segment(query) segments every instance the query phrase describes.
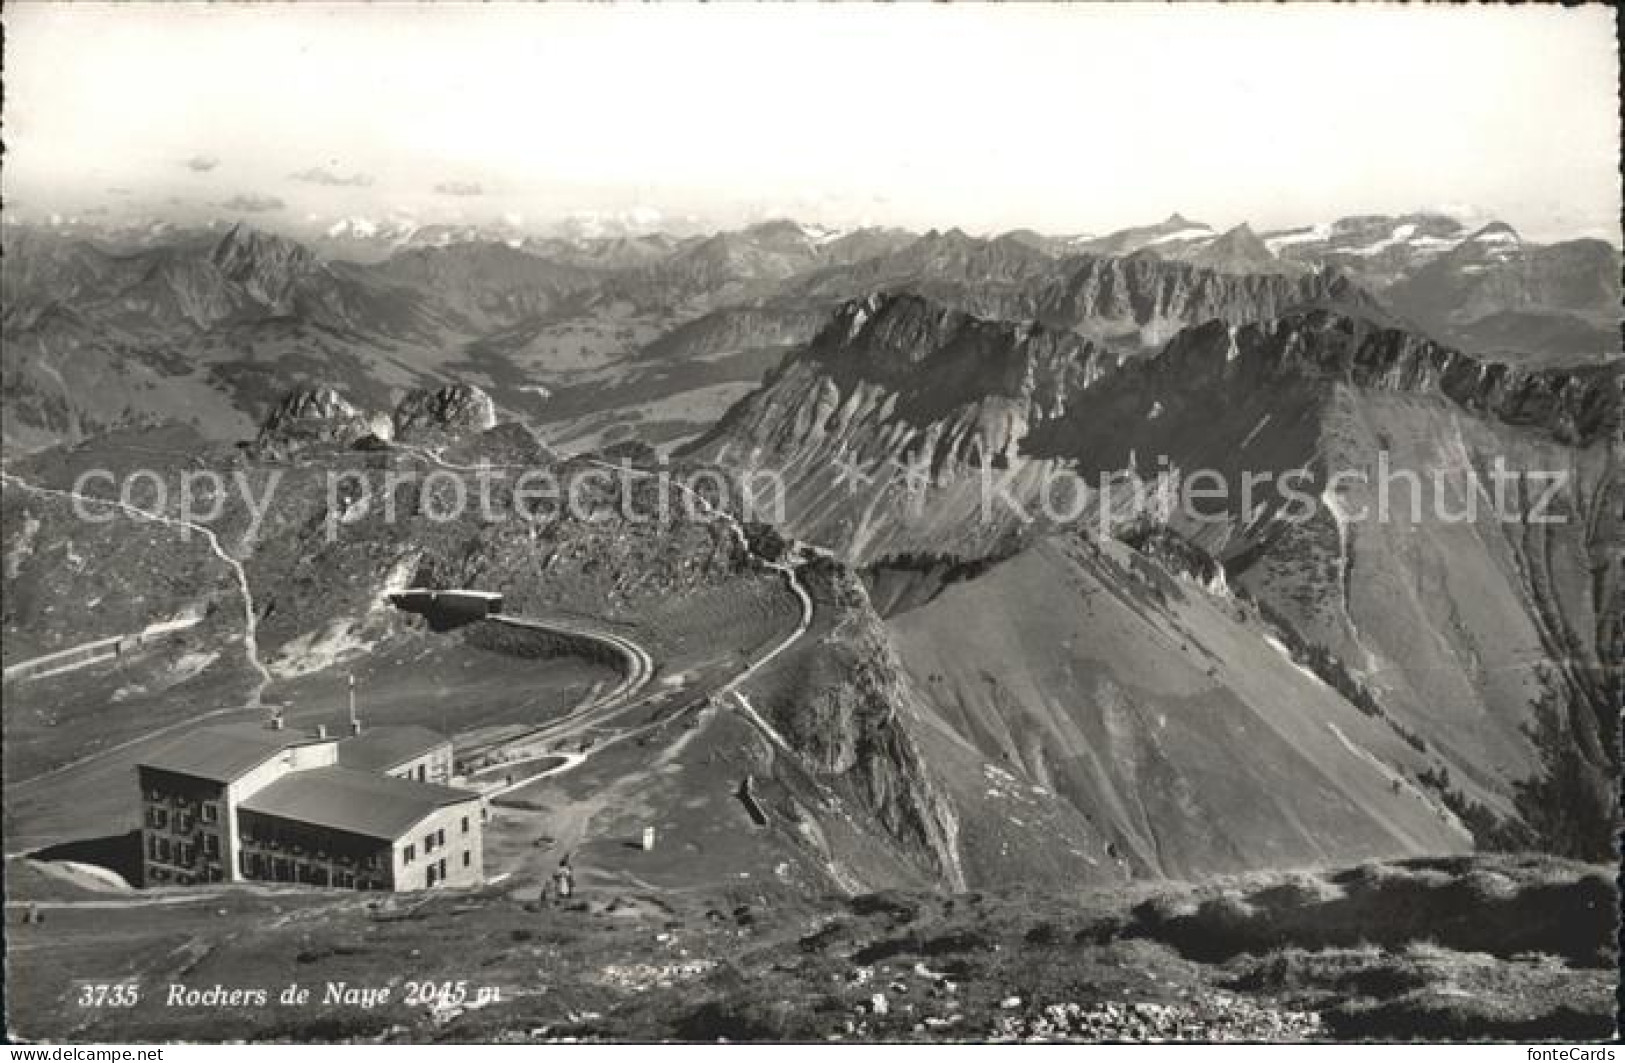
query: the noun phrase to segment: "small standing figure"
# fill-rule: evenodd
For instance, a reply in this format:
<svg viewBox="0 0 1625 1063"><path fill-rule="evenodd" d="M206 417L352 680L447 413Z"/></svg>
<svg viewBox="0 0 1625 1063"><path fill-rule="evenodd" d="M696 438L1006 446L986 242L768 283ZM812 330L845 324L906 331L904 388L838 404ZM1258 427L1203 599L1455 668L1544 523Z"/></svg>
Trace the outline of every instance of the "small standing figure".
<svg viewBox="0 0 1625 1063"><path fill-rule="evenodd" d="M559 901L568 900L573 894L573 872L570 862L570 856L565 854L553 876L556 895Z"/></svg>

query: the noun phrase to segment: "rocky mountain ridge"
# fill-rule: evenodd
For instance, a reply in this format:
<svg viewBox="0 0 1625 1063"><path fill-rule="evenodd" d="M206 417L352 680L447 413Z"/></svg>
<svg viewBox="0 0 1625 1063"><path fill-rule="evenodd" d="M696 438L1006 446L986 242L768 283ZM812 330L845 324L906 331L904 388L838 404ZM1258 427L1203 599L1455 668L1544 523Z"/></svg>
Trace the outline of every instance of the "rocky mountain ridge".
<svg viewBox="0 0 1625 1063"><path fill-rule="evenodd" d="M1509 424L1536 426L1552 433L1559 441L1581 445L1619 433L1625 366L1537 370L1471 356L1411 332L1329 310L1312 310L1236 327L1217 320L1178 333L1160 355L1125 366L1125 373L1145 376L1150 403L1160 402L1170 391L1199 392L1204 382L1242 377L1257 389L1266 390L1286 379L1322 380L1366 389L1443 396L1465 409L1494 417Z"/></svg>
<svg viewBox="0 0 1625 1063"><path fill-rule="evenodd" d="M1277 618L1281 650L1390 722L1401 739L1441 753L1440 769L1475 783L1452 801L1512 833L1541 821L1541 801L1524 796L1568 776L1599 792L1610 768L1606 705L1621 681L1618 545L1625 365L1547 371L1478 359L1399 328L1331 310L1308 310L1237 326L1218 319L1177 332L1159 355L1122 360L1064 330L977 319L909 295L857 300L688 453L695 458L777 475L785 493L785 528L861 564L913 558L938 567L1022 554L1040 538L1074 525L1096 531L1105 512L1118 524L1163 520L1225 566L1201 585L1242 586ZM1175 506L1163 487L1198 469L1219 477L1223 497L1201 507ZM1384 466L1416 480L1417 494L1397 496L1401 512L1384 520L1375 496ZM1510 514L1487 502L1456 517L1466 496L1492 498L1489 476L1511 475ZM1440 705L1484 707L1476 731ZM1568 835L1565 851L1592 852L1596 836ZM1556 764L1567 733L1585 755ZM1403 591L1421 584L1441 587L1425 597ZM892 581L889 600L913 600ZM1510 656L1517 666L1491 667L1484 662ZM1538 497L1544 528L1529 523ZM1481 601L1470 616L1455 603Z"/></svg>

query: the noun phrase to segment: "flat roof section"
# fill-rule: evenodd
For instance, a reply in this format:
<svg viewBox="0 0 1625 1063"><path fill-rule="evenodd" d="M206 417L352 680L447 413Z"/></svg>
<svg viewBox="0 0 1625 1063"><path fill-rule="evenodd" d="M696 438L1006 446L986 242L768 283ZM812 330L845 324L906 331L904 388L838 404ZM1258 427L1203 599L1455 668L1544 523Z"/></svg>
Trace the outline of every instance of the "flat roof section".
<svg viewBox="0 0 1625 1063"><path fill-rule="evenodd" d="M252 796L241 805L241 810L393 842L438 808L479 801L479 793L433 784L405 780L344 767L325 767L288 774Z"/></svg>
<svg viewBox="0 0 1625 1063"><path fill-rule="evenodd" d="M138 763L142 766L225 784L231 783L286 749L330 741L300 731L278 730L255 724L224 724L204 727L173 738L141 757Z"/></svg>
<svg viewBox="0 0 1625 1063"><path fill-rule="evenodd" d="M340 766L375 772L384 772L419 757L449 743L449 739L437 732L425 727L413 725L409 726L391 726L365 729L359 734L342 739L338 746L338 762Z"/></svg>

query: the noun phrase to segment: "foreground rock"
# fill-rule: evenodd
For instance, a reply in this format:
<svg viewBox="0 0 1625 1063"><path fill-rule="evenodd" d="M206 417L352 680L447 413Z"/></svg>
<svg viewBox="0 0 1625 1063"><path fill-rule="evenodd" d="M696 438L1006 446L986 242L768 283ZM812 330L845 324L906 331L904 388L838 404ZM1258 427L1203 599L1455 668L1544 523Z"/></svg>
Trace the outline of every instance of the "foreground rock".
<svg viewBox="0 0 1625 1063"><path fill-rule="evenodd" d="M393 419L395 436L402 438L436 432L460 433L487 431L496 425L495 405L490 395L476 385L454 384L435 390L419 390L408 393L395 408Z"/></svg>

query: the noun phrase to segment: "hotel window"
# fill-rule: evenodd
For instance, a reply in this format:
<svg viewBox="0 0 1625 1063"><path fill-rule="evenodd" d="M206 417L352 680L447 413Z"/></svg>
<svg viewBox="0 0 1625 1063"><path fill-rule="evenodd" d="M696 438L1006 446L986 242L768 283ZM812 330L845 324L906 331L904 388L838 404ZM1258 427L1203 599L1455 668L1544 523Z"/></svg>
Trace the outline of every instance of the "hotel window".
<svg viewBox="0 0 1625 1063"><path fill-rule="evenodd" d="M153 828L161 830L166 828L167 822L167 812L161 808L153 808L149 810L149 822Z"/></svg>
<svg viewBox="0 0 1625 1063"><path fill-rule="evenodd" d="M205 834L203 837L203 846L205 854L210 857L218 857L220 852L219 837L213 834Z"/></svg>
<svg viewBox="0 0 1625 1063"><path fill-rule="evenodd" d="M463 816L461 819L461 825L462 833L466 835L470 830L470 820L468 816Z"/></svg>
<svg viewBox="0 0 1625 1063"><path fill-rule="evenodd" d="M441 829L436 832L436 845L442 847L445 845L445 833L443 829Z"/></svg>
<svg viewBox="0 0 1625 1063"><path fill-rule="evenodd" d="M471 866L471 853L465 849L462 854L462 865L466 868Z"/></svg>
<svg viewBox="0 0 1625 1063"><path fill-rule="evenodd" d="M404 854L404 862L409 864L414 861L416 854L415 846L410 844L405 847Z"/></svg>
<svg viewBox="0 0 1625 1063"><path fill-rule="evenodd" d="M201 818L204 823L212 824L218 821L218 806L212 802L206 802L202 805Z"/></svg>
<svg viewBox="0 0 1625 1063"><path fill-rule="evenodd" d="M166 863L170 862L170 843L168 839L159 837L157 840L158 846L158 859Z"/></svg>
<svg viewBox="0 0 1625 1063"><path fill-rule="evenodd" d="M434 832L429 832L424 837L423 844L425 853L432 852L434 847L435 837Z"/></svg>

